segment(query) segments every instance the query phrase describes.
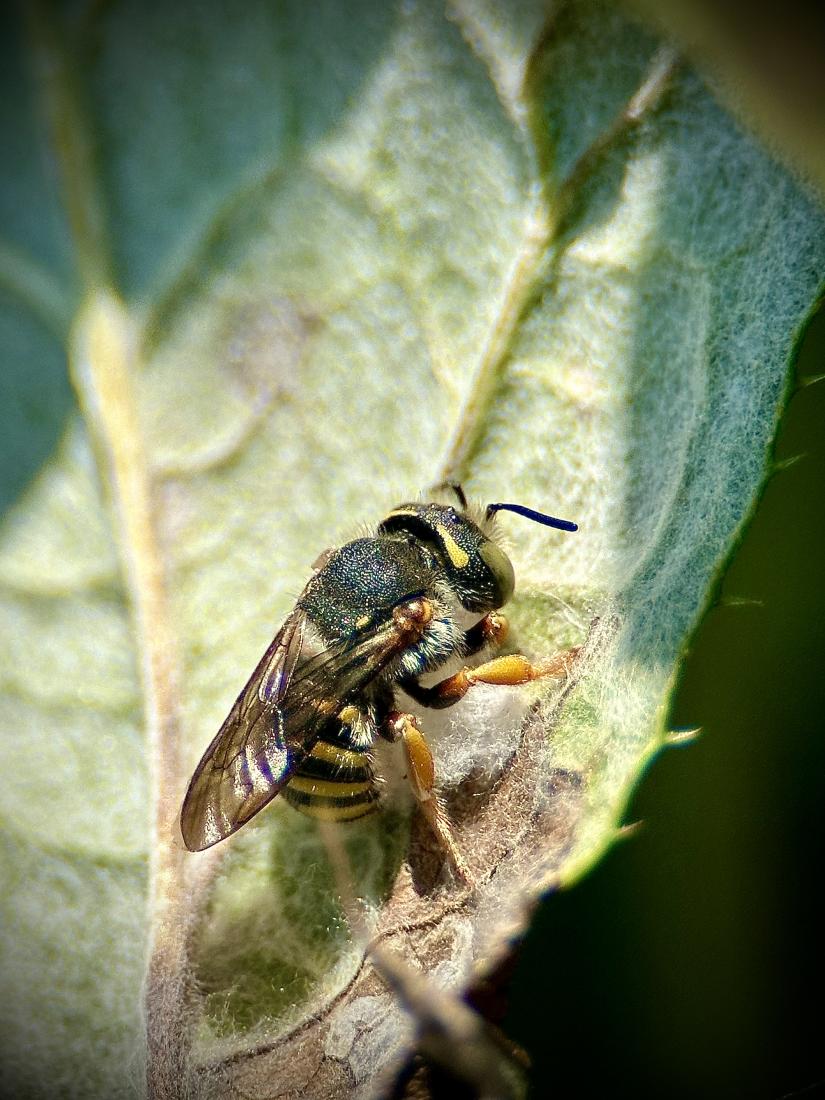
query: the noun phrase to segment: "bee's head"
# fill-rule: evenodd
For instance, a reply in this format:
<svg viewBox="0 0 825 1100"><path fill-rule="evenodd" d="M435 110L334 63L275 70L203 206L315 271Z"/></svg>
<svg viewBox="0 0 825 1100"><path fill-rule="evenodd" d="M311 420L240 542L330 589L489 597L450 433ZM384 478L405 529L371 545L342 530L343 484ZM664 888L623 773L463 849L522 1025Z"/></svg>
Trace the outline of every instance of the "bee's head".
<svg viewBox="0 0 825 1100"><path fill-rule="evenodd" d="M490 536L492 518L499 510L510 510L542 523L565 530L576 530L577 526L518 505L490 504L480 522L472 519L461 486L453 486L460 500L461 508L441 503L408 503L400 505L389 514L379 527L379 533L405 532L426 543L439 555L453 590L464 608L471 612L484 614L504 606L512 596L515 585L514 570L509 558Z"/></svg>

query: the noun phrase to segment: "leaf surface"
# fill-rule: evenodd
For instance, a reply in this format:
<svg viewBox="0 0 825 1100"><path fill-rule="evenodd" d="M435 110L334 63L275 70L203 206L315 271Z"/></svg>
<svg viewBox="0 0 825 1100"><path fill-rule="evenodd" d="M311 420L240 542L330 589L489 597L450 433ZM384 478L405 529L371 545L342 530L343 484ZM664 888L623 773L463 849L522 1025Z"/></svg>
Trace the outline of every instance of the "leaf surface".
<svg viewBox="0 0 825 1100"><path fill-rule="evenodd" d="M763 484L798 339L825 275L825 223L813 200L732 121L688 68L669 69L658 42L614 7L593 3L498 6L484 3L377 5L219 7L99 5L11 28L3 141L18 168L0 187L0 330L9 367L3 429L29 416L22 471L2 476L8 509L0 529L3 719L0 819L4 1060L21 1095L123 1096L142 1080L141 986L145 952L172 960L149 990L150 1056L171 1096L177 1063L190 1065L205 1093L281 1096L380 1090L405 1056L413 1024L349 934L316 826L277 803L213 857L175 852L170 818L198 758L325 547L338 544L450 473L477 499L521 501L579 521L575 536L504 518L519 585L510 613L517 647L539 657L578 643L586 648L569 680L523 689L477 688L456 710L426 717L449 810L477 884L467 892L452 882L430 837L397 794L384 814L345 831L354 877L379 941L454 991L498 960L541 891L579 876L614 839L630 789L666 736L668 699L682 652ZM105 360L127 362L136 419L111 420L106 408L129 409L127 389L105 390ZM159 708L150 689L168 642L180 665ZM129 521L148 484L150 542ZM62 59L73 79L48 85L41 58ZM145 594L157 554L166 609ZM76 138L74 108L93 138L94 159ZM103 211L108 244L100 244L87 211ZM58 369L67 356L83 414ZM391 790L398 760L382 759Z"/></svg>

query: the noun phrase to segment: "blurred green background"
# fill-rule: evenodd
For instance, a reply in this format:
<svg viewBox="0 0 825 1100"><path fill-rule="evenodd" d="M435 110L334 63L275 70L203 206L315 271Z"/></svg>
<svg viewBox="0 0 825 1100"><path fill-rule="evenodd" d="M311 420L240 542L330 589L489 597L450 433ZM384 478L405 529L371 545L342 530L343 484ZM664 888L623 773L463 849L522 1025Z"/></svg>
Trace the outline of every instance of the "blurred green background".
<svg viewBox="0 0 825 1100"><path fill-rule="evenodd" d="M698 741L660 754L632 798L625 820L645 822L581 883L544 901L523 948L513 982L506 1030L531 1053L535 1096L808 1097L825 1093L825 1038L823 1034L825 907L820 881L825 858L825 583L825 386L824 382L796 389L783 420L776 447L777 463L803 456L772 479L724 578L718 600L696 634L671 711L671 727L703 727ZM825 311L819 311L803 341L796 375L800 381L825 371Z"/></svg>

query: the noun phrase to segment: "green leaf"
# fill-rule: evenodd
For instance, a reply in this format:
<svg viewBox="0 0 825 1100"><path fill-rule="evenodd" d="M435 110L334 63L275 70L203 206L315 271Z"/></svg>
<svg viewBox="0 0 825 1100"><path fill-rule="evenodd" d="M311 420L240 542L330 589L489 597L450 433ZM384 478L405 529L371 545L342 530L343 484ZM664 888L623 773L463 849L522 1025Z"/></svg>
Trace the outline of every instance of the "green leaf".
<svg viewBox="0 0 825 1100"><path fill-rule="evenodd" d="M492 965L522 928L537 893L582 874L615 838L630 789L666 737L668 701L681 656L765 479L797 342L825 276L825 220L809 196L718 105L702 82L616 7L595 3L497 5L482 3L379 5L178 6L172 10L120 3L51 11L34 5L26 27L7 28L0 140L9 171L0 186L0 335L4 346L3 461L0 591L3 738L0 825L3 1062L18 1095L124 1096L142 1079L145 1044L156 1095L182 1095L189 1072L206 1091L319 1096L377 1084L406 1057L413 1026L344 921L325 845L314 824L278 802L217 851L194 857L174 845L173 820L193 767L322 552L449 473L479 500L517 500L579 521L575 536L503 517L519 584L509 615L517 647L534 656L585 646L569 679L517 689L476 688L455 710L421 718L435 745L439 782L476 886L465 892L444 869L440 850L407 803L393 747L380 754L392 796L383 815L342 830L370 926L385 945L453 991ZM79 409L58 366L66 357ZM147 953L145 1037L140 1005Z"/></svg>

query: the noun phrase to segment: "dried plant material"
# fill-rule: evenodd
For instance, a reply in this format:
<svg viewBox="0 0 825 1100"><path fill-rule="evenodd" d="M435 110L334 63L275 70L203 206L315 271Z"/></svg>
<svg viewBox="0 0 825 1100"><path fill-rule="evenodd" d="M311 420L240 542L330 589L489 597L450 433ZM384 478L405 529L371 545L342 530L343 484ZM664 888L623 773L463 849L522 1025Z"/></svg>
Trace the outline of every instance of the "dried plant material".
<svg viewBox="0 0 825 1100"><path fill-rule="evenodd" d="M470 780L449 800L448 807L459 841L470 863L475 883L470 889L445 876L444 854L428 828L420 821L413 830L408 857L378 918L368 953L343 991L321 1015L296 1027L292 1033L205 1068L208 1079L218 1078L217 1095L296 1096L314 1094L316 1076L352 1091L370 1079L380 1064L385 1084L407 1053L434 990L467 987L475 974L488 971L524 927L530 906L541 890L549 887L563 863L580 810L582 777L546 769L545 718L538 710L530 717L522 742L502 775L491 784ZM387 990L403 984L402 959L407 961L424 982L406 1004ZM312 1067L312 1086L304 1077L292 1083L278 1069L283 1065ZM500 904L510 890L510 911L501 913ZM498 910L493 920L489 910L495 906ZM437 1018L438 1004L430 1009Z"/></svg>

